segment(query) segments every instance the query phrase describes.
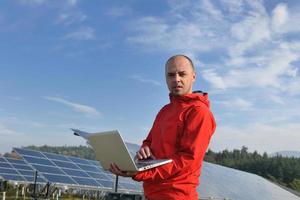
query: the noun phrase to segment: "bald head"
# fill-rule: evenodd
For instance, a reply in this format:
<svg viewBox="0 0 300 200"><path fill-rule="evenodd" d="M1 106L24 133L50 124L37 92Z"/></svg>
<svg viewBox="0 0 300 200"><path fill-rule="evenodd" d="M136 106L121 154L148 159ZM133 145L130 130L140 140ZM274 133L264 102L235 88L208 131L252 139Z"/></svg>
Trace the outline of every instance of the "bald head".
<svg viewBox="0 0 300 200"><path fill-rule="evenodd" d="M179 55L175 55L169 58L166 63L165 65L166 69L168 65L173 62L178 58L183 58L187 60L190 64L190 67L191 65L193 71L195 71L194 65L191 59L187 56L182 54L177 54Z"/></svg>

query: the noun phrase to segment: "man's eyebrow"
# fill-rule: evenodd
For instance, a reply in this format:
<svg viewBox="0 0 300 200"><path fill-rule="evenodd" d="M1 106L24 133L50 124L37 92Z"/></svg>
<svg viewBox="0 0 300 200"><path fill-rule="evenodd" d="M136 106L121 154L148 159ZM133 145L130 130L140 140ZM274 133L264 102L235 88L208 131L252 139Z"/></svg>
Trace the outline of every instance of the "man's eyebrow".
<svg viewBox="0 0 300 200"><path fill-rule="evenodd" d="M186 73L188 71L183 70L181 71L169 71L167 72L168 74L173 73L171 74L178 73Z"/></svg>

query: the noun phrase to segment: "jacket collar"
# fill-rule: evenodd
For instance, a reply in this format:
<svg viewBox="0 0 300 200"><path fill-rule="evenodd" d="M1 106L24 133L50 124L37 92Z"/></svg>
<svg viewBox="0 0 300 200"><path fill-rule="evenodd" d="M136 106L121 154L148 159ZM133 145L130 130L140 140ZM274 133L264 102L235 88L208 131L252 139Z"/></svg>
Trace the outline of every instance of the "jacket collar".
<svg viewBox="0 0 300 200"><path fill-rule="evenodd" d="M208 97L208 93L205 93L201 91L193 91L195 92L184 95L181 96L169 94L170 99L171 103L177 103L175 102L181 103L185 103L189 104L190 103L199 101L206 105L209 109L210 103Z"/></svg>

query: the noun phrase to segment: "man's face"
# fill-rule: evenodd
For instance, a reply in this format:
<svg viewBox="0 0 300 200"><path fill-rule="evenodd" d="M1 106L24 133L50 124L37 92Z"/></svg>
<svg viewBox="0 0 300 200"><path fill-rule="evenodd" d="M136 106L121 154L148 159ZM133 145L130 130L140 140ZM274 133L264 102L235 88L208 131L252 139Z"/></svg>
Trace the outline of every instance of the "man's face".
<svg viewBox="0 0 300 200"><path fill-rule="evenodd" d="M166 75L166 82L168 86L170 93L174 95L184 95L190 93L192 93L192 87L194 80L195 82L196 75L191 65L191 64L185 57L179 56L172 60L167 64L165 73Z"/></svg>

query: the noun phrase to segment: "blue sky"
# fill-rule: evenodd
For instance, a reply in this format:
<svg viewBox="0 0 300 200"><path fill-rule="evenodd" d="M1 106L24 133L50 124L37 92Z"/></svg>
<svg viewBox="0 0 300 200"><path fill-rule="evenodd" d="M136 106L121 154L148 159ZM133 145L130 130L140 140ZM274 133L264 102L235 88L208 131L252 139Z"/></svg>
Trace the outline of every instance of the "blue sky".
<svg viewBox="0 0 300 200"><path fill-rule="evenodd" d="M174 54L187 54L194 60L197 70L197 81L193 89L207 91L210 96L212 108L217 121L218 127L209 148L216 151L238 148L245 144L250 151L269 152L284 150L299 150L300 136L300 78L299 74L300 62L300 1L254 0L197 0L141 1L135 0L117 1L55 0L0 0L0 152L8 152L14 147L30 145L73 145L86 144L82 139L73 136L69 128L78 128L92 132L114 129L120 130L126 140L138 143L146 136L159 109L168 102L168 93L164 78L164 64L167 58Z"/></svg>

